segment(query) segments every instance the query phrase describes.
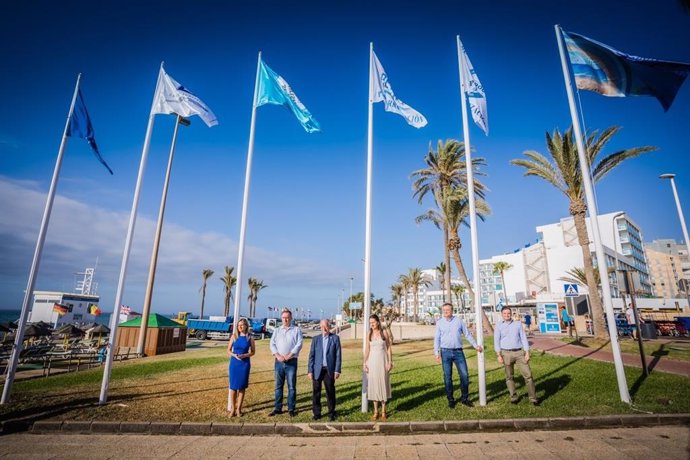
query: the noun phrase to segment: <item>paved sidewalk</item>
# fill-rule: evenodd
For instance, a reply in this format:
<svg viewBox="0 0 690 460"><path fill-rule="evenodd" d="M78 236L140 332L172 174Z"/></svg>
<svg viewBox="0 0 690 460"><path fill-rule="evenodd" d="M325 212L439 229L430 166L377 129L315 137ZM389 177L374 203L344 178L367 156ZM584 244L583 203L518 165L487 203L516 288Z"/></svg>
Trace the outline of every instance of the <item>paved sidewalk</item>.
<svg viewBox="0 0 690 460"><path fill-rule="evenodd" d="M687 459L690 454L690 429L686 426L656 426L658 427L601 429L570 431L539 431L498 433L426 434L319 437L246 436L171 436L80 434L71 435L18 433L2 436L0 458L63 459L199 458L218 459L223 458L242 459L264 458L273 459L372 459L393 458L397 460L412 459L494 458L509 459L547 459L552 458L571 459L645 459L662 457L666 460Z"/></svg>
<svg viewBox="0 0 690 460"><path fill-rule="evenodd" d="M556 355L578 357L582 357L599 361L613 362L613 354L609 351L567 344L558 339L547 336L539 335L535 335L528 338L532 348L540 350ZM670 359L662 357L646 356L646 361L650 370L654 371L658 371L686 376L690 376L690 362ZM641 368L641 360L639 354L622 353L624 365Z"/></svg>

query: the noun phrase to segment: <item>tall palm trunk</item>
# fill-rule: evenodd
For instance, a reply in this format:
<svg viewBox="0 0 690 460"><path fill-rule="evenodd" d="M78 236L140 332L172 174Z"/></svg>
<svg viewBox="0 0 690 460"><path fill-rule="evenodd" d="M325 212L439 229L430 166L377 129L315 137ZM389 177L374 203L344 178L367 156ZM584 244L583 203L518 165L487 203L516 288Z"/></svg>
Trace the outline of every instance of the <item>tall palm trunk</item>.
<svg viewBox="0 0 690 460"><path fill-rule="evenodd" d="M507 293L504 275L504 271L501 271L500 273L501 277L503 290L504 296L504 301L506 305L508 304Z"/></svg>
<svg viewBox="0 0 690 460"><path fill-rule="evenodd" d="M415 322L419 322L418 315L418 289L415 285L413 288L414 314L414 318Z"/></svg>
<svg viewBox="0 0 690 460"><path fill-rule="evenodd" d="M444 282L443 302L450 301L452 304L451 279L451 270L449 242L449 229L447 224L444 224L444 261L445 265Z"/></svg>
<svg viewBox="0 0 690 460"><path fill-rule="evenodd" d="M204 309L206 290L206 283L205 281L202 287L201 296L200 315L200 319L203 319L204 313Z"/></svg>
<svg viewBox="0 0 690 460"><path fill-rule="evenodd" d="M450 242L451 252L461 278L465 284L468 293L470 298L474 303L475 300L474 291L465 271L459 252L461 245L460 238L456 236L452 237ZM494 329L484 311L481 307L481 305L475 305L475 308L481 308L483 328L488 334L493 334Z"/></svg>
<svg viewBox="0 0 690 460"><path fill-rule="evenodd" d="M592 317L594 328L594 333L596 338L606 339L608 335L606 331L606 327L601 298L599 294L598 287L594 274L593 262L590 247L585 218L586 206L582 200L572 200L568 209L573 217L576 231L583 255L584 267L592 312ZM608 279L601 282L608 282Z"/></svg>

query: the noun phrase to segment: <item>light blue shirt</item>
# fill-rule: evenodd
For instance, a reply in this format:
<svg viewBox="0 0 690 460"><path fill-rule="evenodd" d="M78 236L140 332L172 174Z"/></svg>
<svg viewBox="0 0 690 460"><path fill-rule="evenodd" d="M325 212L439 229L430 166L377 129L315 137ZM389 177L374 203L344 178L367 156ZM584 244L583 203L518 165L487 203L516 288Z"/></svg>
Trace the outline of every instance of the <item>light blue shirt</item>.
<svg viewBox="0 0 690 460"><path fill-rule="evenodd" d="M326 354L329 341L330 335L329 335L322 336L323 341L322 346L322 362L325 367L327 361L326 358Z"/></svg>
<svg viewBox="0 0 690 460"><path fill-rule="evenodd" d="M477 344L467 327L464 321L458 317L453 316L450 320L443 317L437 321L434 342L434 355L439 356L441 348L462 349L462 336L464 335L470 344L476 348Z"/></svg>
<svg viewBox="0 0 690 460"><path fill-rule="evenodd" d="M518 321L503 321L498 324L494 332L494 348L497 354L502 350L517 349L522 349L525 351L529 351L529 344L521 323Z"/></svg>
<svg viewBox="0 0 690 460"><path fill-rule="evenodd" d="M273 354L287 355L292 352L293 358L297 358L303 344L303 339L301 329L297 327L293 326L286 328L282 326L276 329L275 329L270 341L270 349Z"/></svg>

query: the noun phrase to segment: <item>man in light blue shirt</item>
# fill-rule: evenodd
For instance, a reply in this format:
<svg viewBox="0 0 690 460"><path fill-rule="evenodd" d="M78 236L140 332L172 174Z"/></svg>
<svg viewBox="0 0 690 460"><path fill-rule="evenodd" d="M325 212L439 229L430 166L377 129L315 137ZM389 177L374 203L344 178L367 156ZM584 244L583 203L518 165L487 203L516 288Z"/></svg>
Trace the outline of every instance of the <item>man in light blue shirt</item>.
<svg viewBox="0 0 690 460"><path fill-rule="evenodd" d="M529 364L529 344L522 325L519 321L513 321L510 307L505 306L501 311L503 321L498 324L494 332L494 348L498 358L498 362L504 365L507 386L510 396L510 400L512 404L517 404L520 400L516 392L514 380L514 365L517 364L523 376L527 388L530 401L535 406L539 405L539 400L537 399L535 386Z"/></svg>
<svg viewBox="0 0 690 460"><path fill-rule="evenodd" d="M270 342L270 348L272 353L275 358L274 368L275 380L275 401L274 410L268 414L271 417L282 413L283 397L284 385L287 379L288 391L288 412L291 417L297 416L296 405L296 377L298 360L298 356L303 344L303 338L300 328L292 325L292 314L290 310L284 309L281 314L282 326L274 330Z"/></svg>
<svg viewBox="0 0 690 460"><path fill-rule="evenodd" d="M473 406L469 398L469 375L466 361L463 351L462 338L463 334L470 344L479 352L483 352L483 347L477 344L463 320L452 315L452 304L446 302L442 307L442 318L437 322L434 343L434 352L437 362L443 365L445 387L449 408L453 408L457 405L453 395L452 367L454 363L460 376L461 403L469 408Z"/></svg>

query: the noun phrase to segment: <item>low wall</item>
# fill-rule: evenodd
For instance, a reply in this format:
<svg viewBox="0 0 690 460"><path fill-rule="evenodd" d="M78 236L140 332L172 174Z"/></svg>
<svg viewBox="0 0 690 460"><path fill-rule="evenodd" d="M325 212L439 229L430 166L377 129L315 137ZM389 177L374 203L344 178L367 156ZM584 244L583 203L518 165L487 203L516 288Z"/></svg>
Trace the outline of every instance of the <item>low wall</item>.
<svg viewBox="0 0 690 460"><path fill-rule="evenodd" d="M434 337L435 331L435 326L429 325L418 325L417 323L395 322L391 326L391 331L395 340L416 339L430 339ZM363 332L363 325L359 322L354 329L351 325L340 331L339 335L343 340L348 339L361 339Z"/></svg>

